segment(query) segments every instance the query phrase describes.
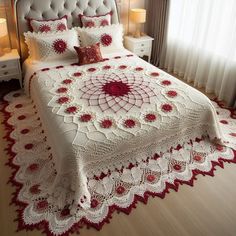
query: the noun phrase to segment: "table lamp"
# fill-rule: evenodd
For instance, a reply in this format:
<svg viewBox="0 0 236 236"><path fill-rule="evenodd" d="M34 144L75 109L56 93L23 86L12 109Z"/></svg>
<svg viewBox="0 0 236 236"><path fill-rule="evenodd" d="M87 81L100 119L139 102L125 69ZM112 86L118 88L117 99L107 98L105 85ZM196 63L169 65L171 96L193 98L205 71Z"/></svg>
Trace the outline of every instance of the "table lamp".
<svg viewBox="0 0 236 236"><path fill-rule="evenodd" d="M7 30L7 26L6 19L4 18L0 18L0 39L6 36L7 36L8 32ZM4 55L4 51L1 45L1 42L0 45L0 56L3 56Z"/></svg>
<svg viewBox="0 0 236 236"><path fill-rule="evenodd" d="M140 28L141 28L141 24L146 22L146 10L144 9L131 9L130 12L130 16L131 22L132 20L135 24L136 22L136 30L133 36L133 37L138 38L145 34L143 33L141 33Z"/></svg>

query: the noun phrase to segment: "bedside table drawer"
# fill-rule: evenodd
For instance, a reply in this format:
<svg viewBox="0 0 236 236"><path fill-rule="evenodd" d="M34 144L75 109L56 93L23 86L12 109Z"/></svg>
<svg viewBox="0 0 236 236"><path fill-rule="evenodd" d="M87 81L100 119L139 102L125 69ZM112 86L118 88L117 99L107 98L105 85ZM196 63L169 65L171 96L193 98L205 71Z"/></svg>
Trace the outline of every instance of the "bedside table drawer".
<svg viewBox="0 0 236 236"><path fill-rule="evenodd" d="M150 47L145 47L143 48L137 48L134 50L135 51L133 52L139 56L149 55L150 51Z"/></svg>
<svg viewBox="0 0 236 236"><path fill-rule="evenodd" d="M18 67L13 67L15 68L1 69L0 70L0 77L11 75L18 74L19 72L19 71Z"/></svg>
<svg viewBox="0 0 236 236"><path fill-rule="evenodd" d="M7 60L9 61L4 61L0 62L0 70L5 69L12 68L13 67L17 67L18 65L18 61L16 60Z"/></svg>
<svg viewBox="0 0 236 236"><path fill-rule="evenodd" d="M136 42L134 45L134 50L142 48L146 48L151 47L152 43L152 41L145 41L143 42Z"/></svg>

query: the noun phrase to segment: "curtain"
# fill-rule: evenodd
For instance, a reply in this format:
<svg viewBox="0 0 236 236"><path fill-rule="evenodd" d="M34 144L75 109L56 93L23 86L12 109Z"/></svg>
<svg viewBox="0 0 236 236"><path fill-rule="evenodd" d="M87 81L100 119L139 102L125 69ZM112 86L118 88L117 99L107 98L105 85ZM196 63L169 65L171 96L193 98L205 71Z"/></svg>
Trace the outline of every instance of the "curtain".
<svg viewBox="0 0 236 236"><path fill-rule="evenodd" d="M161 59L161 63L165 69L178 75L188 82L193 82L196 87L205 87L206 92L216 94L220 100L226 101L228 105L233 106L235 102L236 92L236 0L230 0L171 0L170 4L167 43L167 47L163 49L163 55Z"/></svg>
<svg viewBox="0 0 236 236"><path fill-rule="evenodd" d="M168 22L169 0L147 0L146 2L147 16L146 31L148 35L154 38L152 53L151 63L155 65L156 66L158 66L160 61L161 53L162 48L165 47L167 28Z"/></svg>

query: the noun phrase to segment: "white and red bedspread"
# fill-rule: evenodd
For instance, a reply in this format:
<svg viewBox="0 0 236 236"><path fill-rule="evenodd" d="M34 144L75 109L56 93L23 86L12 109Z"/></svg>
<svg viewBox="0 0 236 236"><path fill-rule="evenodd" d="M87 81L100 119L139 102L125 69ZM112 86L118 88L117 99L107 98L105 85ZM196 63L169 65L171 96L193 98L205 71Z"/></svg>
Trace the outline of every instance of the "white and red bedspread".
<svg viewBox="0 0 236 236"><path fill-rule="evenodd" d="M12 148L16 155L13 162L20 166L16 178L25 185L18 194L20 200L28 204L24 211L24 223L29 224L34 224L44 220L48 221L50 230L54 233L60 234L67 231L73 225L83 219L96 226L103 222L112 206L124 209L129 208L134 201L135 196L144 197L147 192L162 196L168 184L174 184L178 181L187 182L192 180L194 173L211 171L213 161L217 162L220 157L225 160L233 161L236 147L236 123L225 110L220 109L216 112L216 105L200 92L133 55L124 54L120 56L113 56L100 63L83 66L71 65L59 65L34 71L31 76L26 76L25 89L29 96L21 95L15 100L13 92L4 98L11 104L5 109L13 115L7 122L15 126L15 130L11 133L11 137L16 141ZM228 116L228 120L218 118Z"/></svg>

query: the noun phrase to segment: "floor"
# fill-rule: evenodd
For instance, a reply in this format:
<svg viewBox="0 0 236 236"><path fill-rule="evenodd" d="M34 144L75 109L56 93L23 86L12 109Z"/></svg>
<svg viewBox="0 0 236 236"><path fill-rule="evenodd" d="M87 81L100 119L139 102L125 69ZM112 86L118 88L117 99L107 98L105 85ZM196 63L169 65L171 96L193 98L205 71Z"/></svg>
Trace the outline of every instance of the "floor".
<svg viewBox="0 0 236 236"><path fill-rule="evenodd" d="M195 183L193 188L186 185L181 186L177 194L172 190L166 195L165 199L154 198L150 198L147 205L139 203L129 216L122 213L118 214L114 213L110 224L105 225L101 231L97 231L91 228L89 230L85 228L81 230L81 236L144 236L232 236L236 236L236 190L235 186L236 174L236 165L232 164L225 164L225 170L217 167L214 178L207 176L198 176L198 180ZM39 231L35 230L29 232L23 231L16 233L17 223L13 221L16 217L16 212L17 208L13 205L9 206L11 195L15 188L6 184L11 174L11 170L5 166L8 157L4 150L8 143L3 138L5 133L2 124L0 127L0 186L0 236L35 236L42 235ZM7 91L7 86L0 84L0 98L3 90ZM2 114L0 114L0 123L2 120ZM12 86L18 86L13 84Z"/></svg>

